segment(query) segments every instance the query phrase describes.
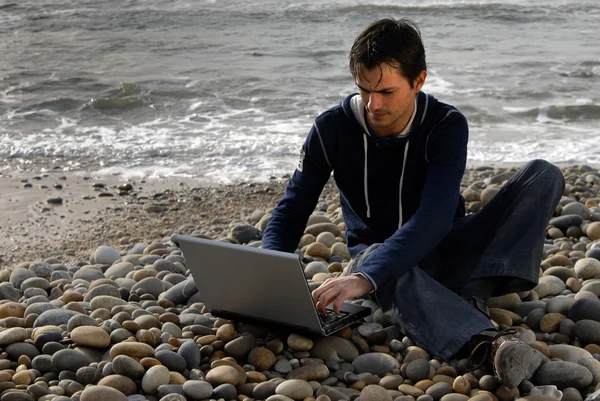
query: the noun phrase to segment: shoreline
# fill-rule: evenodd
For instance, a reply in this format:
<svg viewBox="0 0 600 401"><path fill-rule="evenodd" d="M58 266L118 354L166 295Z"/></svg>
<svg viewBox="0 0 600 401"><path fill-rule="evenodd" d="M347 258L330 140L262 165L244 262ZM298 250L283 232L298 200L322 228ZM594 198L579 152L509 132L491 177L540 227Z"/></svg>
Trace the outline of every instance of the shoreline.
<svg viewBox="0 0 600 401"><path fill-rule="evenodd" d="M20 263L34 261L50 257L73 263L86 258L98 245L121 246L125 250L127 245L158 240L179 230L180 226L192 224L199 230L210 226L216 220L226 223L247 218L255 209L269 209L275 207L287 185L288 178L275 179L268 182L243 182L235 184L217 184L190 178L155 178L143 180L123 180L117 175L100 175L83 171L67 172L50 170L42 172L16 171L10 172L5 170L0 173L0 269L11 268ZM465 177L485 167L498 170L519 168L522 164L515 163L490 163L468 162ZM324 191L325 196L338 197L335 185L331 179ZM556 164L563 169L580 166L582 164ZM62 203L56 204L47 203L53 199L58 202L59 197Z"/></svg>

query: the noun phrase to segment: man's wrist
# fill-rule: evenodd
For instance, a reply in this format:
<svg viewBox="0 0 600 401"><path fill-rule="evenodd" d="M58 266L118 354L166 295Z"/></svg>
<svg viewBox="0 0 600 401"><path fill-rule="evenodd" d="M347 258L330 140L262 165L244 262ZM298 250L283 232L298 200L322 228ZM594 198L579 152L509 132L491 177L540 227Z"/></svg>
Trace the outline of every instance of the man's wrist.
<svg viewBox="0 0 600 401"><path fill-rule="evenodd" d="M364 280L368 283L369 283L371 287L368 292L369 293L373 293L376 288L373 281L372 280L369 276L365 274L360 272L350 274L353 276L356 276L363 279Z"/></svg>

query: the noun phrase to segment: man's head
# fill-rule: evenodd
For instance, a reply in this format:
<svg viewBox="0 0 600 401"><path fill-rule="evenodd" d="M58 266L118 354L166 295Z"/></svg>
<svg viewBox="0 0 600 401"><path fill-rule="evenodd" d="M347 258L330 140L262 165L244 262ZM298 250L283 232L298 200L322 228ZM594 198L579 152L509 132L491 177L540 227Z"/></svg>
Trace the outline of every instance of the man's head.
<svg viewBox="0 0 600 401"><path fill-rule="evenodd" d="M387 18L372 23L356 38L350 52L349 68L355 80L364 68L370 70L376 68L385 63L397 70L400 75L404 76L412 87L422 71L427 71L425 52L419 29L416 24L407 19L396 20Z"/></svg>
<svg viewBox="0 0 600 401"><path fill-rule="evenodd" d="M350 53L350 70L359 89L361 98L366 108L368 125L377 134L383 136L397 135L405 129L414 111L415 97L423 85L427 76L425 54L419 31L415 24L405 19L401 20L383 19L373 23L356 39Z"/></svg>

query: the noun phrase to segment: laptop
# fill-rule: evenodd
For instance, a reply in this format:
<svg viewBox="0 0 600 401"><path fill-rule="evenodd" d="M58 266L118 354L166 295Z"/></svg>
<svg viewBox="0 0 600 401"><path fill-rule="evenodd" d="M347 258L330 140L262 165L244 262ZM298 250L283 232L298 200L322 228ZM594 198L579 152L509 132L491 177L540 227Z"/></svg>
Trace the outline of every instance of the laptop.
<svg viewBox="0 0 600 401"><path fill-rule="evenodd" d="M315 306L298 254L288 253L187 236L178 235L177 240L185 258L203 302L213 315L227 319L251 322L259 322L287 326L300 331L326 336L361 320L372 312L370 308L345 302L340 309L340 314L336 316L330 304L326 314L322 314Z"/></svg>

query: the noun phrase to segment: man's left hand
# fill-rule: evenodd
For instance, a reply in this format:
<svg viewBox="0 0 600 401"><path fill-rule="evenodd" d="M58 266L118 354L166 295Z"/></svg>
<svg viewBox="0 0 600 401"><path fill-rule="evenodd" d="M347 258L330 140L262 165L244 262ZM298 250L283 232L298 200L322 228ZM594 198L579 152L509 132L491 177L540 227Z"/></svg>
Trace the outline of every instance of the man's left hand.
<svg viewBox="0 0 600 401"><path fill-rule="evenodd" d="M312 292L312 296L319 310L324 314L328 305L332 303L334 312L338 314L341 306L344 301L350 298L356 297L360 297L370 292L373 288L370 282L364 277L360 275L347 276L327 279L323 284Z"/></svg>

